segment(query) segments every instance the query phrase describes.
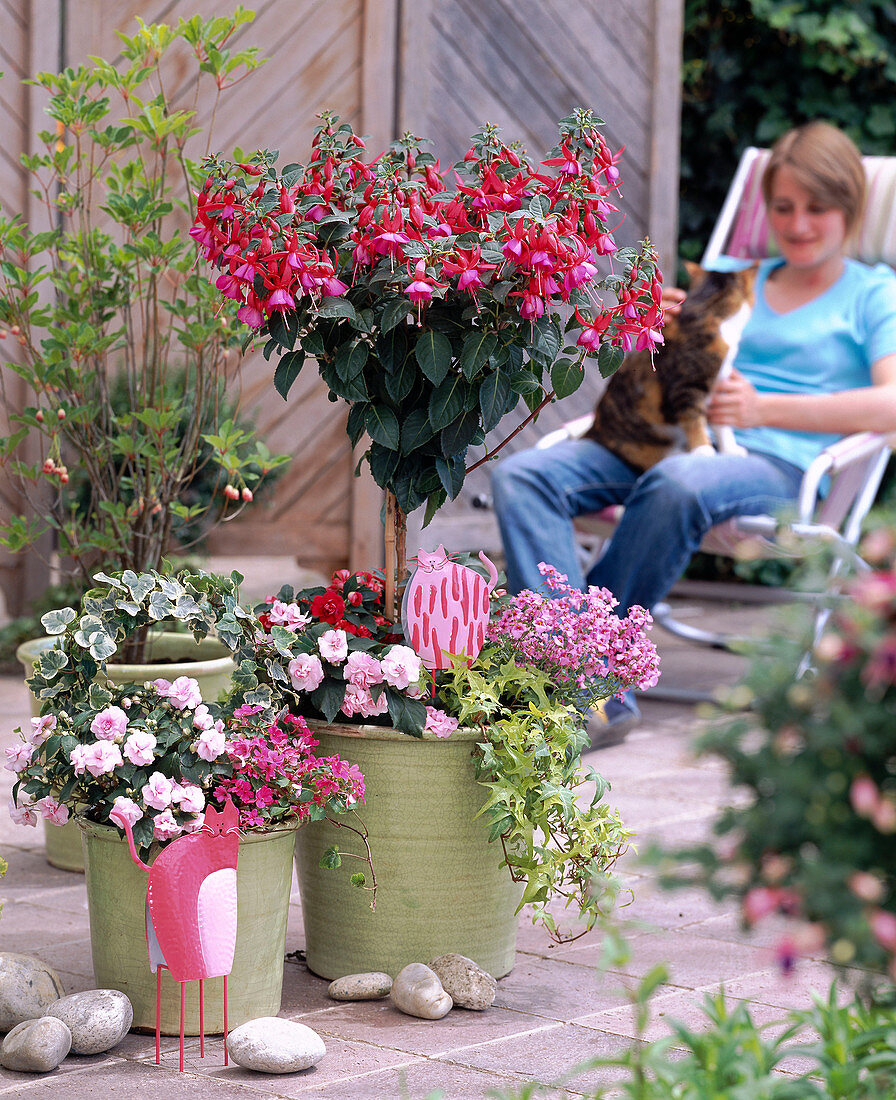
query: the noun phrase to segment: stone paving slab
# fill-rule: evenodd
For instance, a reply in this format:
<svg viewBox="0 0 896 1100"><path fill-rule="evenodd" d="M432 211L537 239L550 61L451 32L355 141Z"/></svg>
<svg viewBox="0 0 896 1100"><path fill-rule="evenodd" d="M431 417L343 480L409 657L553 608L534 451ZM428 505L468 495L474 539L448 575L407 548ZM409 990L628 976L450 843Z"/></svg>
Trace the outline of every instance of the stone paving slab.
<svg viewBox="0 0 896 1100"><path fill-rule="evenodd" d="M402 1015L387 1002L337 1003L326 997L327 984L296 961L286 961L281 1016L306 1022L324 1038L328 1055L312 1070L286 1076L255 1074L222 1063L221 1039L209 1039L205 1059L200 1059L198 1040L187 1040L185 1074L177 1073L178 1039L164 1038L162 1065L155 1065L154 1036L130 1034L113 1052L91 1058L69 1058L52 1074L37 1077L0 1070L0 1096L68 1100L102 1097L220 1100L272 1100L277 1097L320 1097L328 1100L421 1100L441 1088L444 1100L479 1100L489 1089L510 1091L531 1080L560 1083L555 1096L580 1097L618 1079L618 1070L601 1066L567 1078L576 1063L619 1053L636 1033L626 993L655 962L669 963L671 977L655 998L648 1037L666 1036L669 1017L700 1025L702 998L723 983L731 998L748 1000L756 1021L779 1020L788 1007L808 1008L811 989L826 994L832 972L820 962L803 963L792 980L784 980L774 966L772 930L753 937L743 931L731 907L714 903L697 889L665 894L632 850L619 864L634 901L621 912L629 927L632 959L609 973L600 972L602 945L595 934L559 947L524 917L520 921L516 966L500 983L495 1007L481 1014L456 1010L440 1021L423 1021ZM693 759L688 743L703 723L693 706L647 698L642 701L644 723L624 744L589 755L588 761L612 783L608 801L618 806L642 850L651 839L688 844L708 838L714 813L729 795L720 765ZM43 858L41 832L13 825L0 808L0 852L9 862L9 875L0 882L0 949L34 952L58 970L69 993L93 986L84 877L50 867ZM708 690L736 682L744 659L687 645L656 630L667 683ZM687 619L725 628L761 627L767 610L708 605L689 599L683 610ZM0 748L13 742L12 728L29 717L23 681L0 676ZM303 948L300 899L295 888L290 907L287 952ZM12 774L0 769L0 799L4 806L12 785Z"/></svg>

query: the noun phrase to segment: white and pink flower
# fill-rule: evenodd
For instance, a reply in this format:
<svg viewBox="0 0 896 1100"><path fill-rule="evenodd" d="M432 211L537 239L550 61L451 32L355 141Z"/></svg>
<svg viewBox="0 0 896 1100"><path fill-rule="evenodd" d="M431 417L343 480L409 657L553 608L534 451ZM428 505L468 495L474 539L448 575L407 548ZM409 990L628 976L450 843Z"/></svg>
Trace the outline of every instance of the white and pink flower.
<svg viewBox="0 0 896 1100"><path fill-rule="evenodd" d="M172 682L168 691L167 697L172 706L177 710L193 709L202 703L201 689L198 682L191 677L181 676Z"/></svg>
<svg viewBox="0 0 896 1100"><path fill-rule="evenodd" d="M422 663L421 659L412 648L402 645L393 645L381 662L382 676L386 683L395 688L403 691L419 680Z"/></svg>
<svg viewBox="0 0 896 1100"><path fill-rule="evenodd" d="M380 661L369 654L362 651L353 651L348 656L345 666L345 677L348 682L356 687L368 689L372 686L383 682L383 673Z"/></svg>
<svg viewBox="0 0 896 1100"><path fill-rule="evenodd" d="M166 809L155 817L153 824L153 834L156 839L163 841L171 839L177 836L181 833L181 826L178 824L171 811Z"/></svg>
<svg viewBox="0 0 896 1100"><path fill-rule="evenodd" d="M159 810L165 810L171 805L174 788L173 782L159 771L151 774L148 781L143 790L143 801L148 807Z"/></svg>
<svg viewBox="0 0 896 1100"><path fill-rule="evenodd" d="M17 774L24 770L30 763L32 758L35 746L28 743L18 743L5 749L5 753L7 757L7 762L5 765L5 769Z"/></svg>
<svg viewBox="0 0 896 1100"><path fill-rule="evenodd" d="M323 666L319 658L312 654L301 654L289 662L288 672L292 686L298 691L309 692L314 690L320 685L324 678Z"/></svg>
<svg viewBox="0 0 896 1100"><path fill-rule="evenodd" d="M447 738L458 729L458 720L448 715L443 711L431 706L426 706L427 717L423 730L434 733L437 738Z"/></svg>
<svg viewBox="0 0 896 1100"><path fill-rule="evenodd" d="M214 719L206 705L203 703L196 707L193 717L193 724L194 728L205 731L212 729L214 725Z"/></svg>
<svg viewBox="0 0 896 1100"><path fill-rule="evenodd" d="M115 800L108 816L123 828L126 821L133 827L144 815L137 803L131 799L124 796L119 796Z"/></svg>
<svg viewBox="0 0 896 1100"><path fill-rule="evenodd" d="M109 706L97 714L91 723L90 730L98 739L106 741L116 741L120 742L123 738L128 724L128 718L124 710L117 706Z"/></svg>
<svg viewBox="0 0 896 1100"><path fill-rule="evenodd" d="M43 744L47 739L55 730L57 726L57 715L49 714L44 716L31 719L32 732L29 738L30 742L36 746Z"/></svg>
<svg viewBox="0 0 896 1100"><path fill-rule="evenodd" d="M345 631L340 629L332 629L323 633L318 641L318 647L323 658L332 664L338 664L344 661L348 654L347 636Z"/></svg>
<svg viewBox="0 0 896 1100"><path fill-rule="evenodd" d="M205 809L205 795L201 788L192 784L186 784L182 786L177 785L172 795L172 802L180 806L181 810L186 813L199 814Z"/></svg>
<svg viewBox="0 0 896 1100"><path fill-rule="evenodd" d="M111 741L101 740L87 746L83 759L84 768L96 779L102 775L111 774L118 767L122 766L124 762L119 747Z"/></svg>
<svg viewBox="0 0 896 1100"><path fill-rule="evenodd" d="M219 719L212 728L203 730L196 743L196 752L199 757L208 762L212 762L222 755L226 748L226 737L223 724Z"/></svg>
<svg viewBox="0 0 896 1100"><path fill-rule="evenodd" d="M294 602L288 604L276 598L271 603L267 616L272 625L280 625L294 633L304 629L311 621L310 616L304 614L298 604Z"/></svg>
<svg viewBox="0 0 896 1100"><path fill-rule="evenodd" d="M18 806L15 801L10 799L8 805L9 816L14 823L20 825L32 826L36 827L38 816L29 797L23 793L19 793L20 804Z"/></svg>
<svg viewBox="0 0 896 1100"><path fill-rule="evenodd" d="M60 826L66 824L69 819L69 811L67 806L58 802L58 800L51 796L45 796L34 803L34 808L40 812L43 819L53 825Z"/></svg>
<svg viewBox="0 0 896 1100"><path fill-rule="evenodd" d="M139 766L147 766L152 764L155 758L155 750L157 742L155 736L145 730L137 730L128 737L124 744L124 756L133 764Z"/></svg>

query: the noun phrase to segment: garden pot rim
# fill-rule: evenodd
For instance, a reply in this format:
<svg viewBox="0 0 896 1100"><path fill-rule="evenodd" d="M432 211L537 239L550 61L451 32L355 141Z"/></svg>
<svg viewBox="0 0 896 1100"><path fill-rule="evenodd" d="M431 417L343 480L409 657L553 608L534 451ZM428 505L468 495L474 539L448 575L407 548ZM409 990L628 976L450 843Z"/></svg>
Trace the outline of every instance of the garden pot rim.
<svg viewBox="0 0 896 1100"><path fill-rule="evenodd" d="M217 656L207 656L194 660L187 658L173 662L169 660L162 662L150 659L139 663L121 663L110 659L106 666L118 669L141 669L145 667L171 667L175 664L197 667L233 661L233 654L219 638L211 634L197 641L191 633L163 629L149 632L151 636L189 640L200 646L204 642L211 642L222 650ZM45 635L23 641L16 649L16 658L22 666L32 663L44 652L53 648L60 635Z"/></svg>
<svg viewBox="0 0 896 1100"><path fill-rule="evenodd" d="M83 835L90 836L100 840L117 841L126 844L126 839L116 826L104 824L92 821L82 814L76 813L71 816L70 820L74 821L80 829ZM239 840L240 844L258 842L288 833L297 831L303 823L295 819L265 828L255 828L245 831L240 831Z"/></svg>
<svg viewBox="0 0 896 1100"><path fill-rule="evenodd" d="M408 734L394 727L368 724L355 724L335 722L328 722L324 719L306 718L306 723L312 731L318 730L344 737L370 740L403 741L410 745L422 743L435 743L447 745L460 742L467 743L480 743L486 738L480 730L470 727L459 727L447 737L439 737L432 731L424 730L420 737Z"/></svg>

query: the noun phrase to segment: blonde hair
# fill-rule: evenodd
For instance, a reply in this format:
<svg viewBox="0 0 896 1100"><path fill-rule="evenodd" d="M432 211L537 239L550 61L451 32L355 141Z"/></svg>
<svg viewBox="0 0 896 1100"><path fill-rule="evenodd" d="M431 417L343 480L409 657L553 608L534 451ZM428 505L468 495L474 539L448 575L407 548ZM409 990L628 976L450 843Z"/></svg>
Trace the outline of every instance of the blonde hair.
<svg viewBox="0 0 896 1100"><path fill-rule="evenodd" d="M778 170L785 165L789 167L799 184L820 202L844 211L847 235L855 229L863 212L866 189L866 177L859 150L849 137L834 125L821 121L813 121L785 133L773 146L761 183L763 196L767 205L771 202L774 181Z"/></svg>

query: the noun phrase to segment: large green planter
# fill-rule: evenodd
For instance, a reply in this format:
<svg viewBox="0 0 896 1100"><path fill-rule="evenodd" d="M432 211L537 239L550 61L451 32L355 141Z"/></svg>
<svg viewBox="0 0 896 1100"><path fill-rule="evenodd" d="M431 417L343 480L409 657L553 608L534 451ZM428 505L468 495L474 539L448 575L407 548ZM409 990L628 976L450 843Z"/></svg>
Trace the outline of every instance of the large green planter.
<svg viewBox="0 0 896 1100"><path fill-rule="evenodd" d="M292 826L264 832L247 832L240 840L237 873L238 908L236 948L232 972L228 980L228 1024L231 1029L258 1017L276 1016L280 1010L286 933L296 829ZM118 989L128 995L134 1010L133 1029L155 1031L156 979L150 970L145 933L147 874L132 862L127 845L114 828L78 819L83 845L93 961L97 987ZM222 978L204 981L204 1024L206 1034L224 1033ZM163 970L161 1028L163 1034L179 1034L180 1021L180 986ZM185 1034L199 1035L198 983L186 984Z"/></svg>
<svg viewBox="0 0 896 1100"><path fill-rule="evenodd" d="M132 682L140 683L162 677L173 680L180 676L191 676L199 681L204 699L212 700L229 687L234 666L229 650L217 639L209 637L197 642L191 635L160 631L151 637L147 652L147 663L138 665L110 664L106 666L106 678L117 684ZM62 827L44 823L45 852L48 863L60 869L79 872L84 870L81 840L77 826L73 822ZM40 654L55 645L54 636L26 641L17 648L16 655L29 679ZM36 717L40 714L40 702L31 694L31 714Z"/></svg>
<svg viewBox="0 0 896 1100"><path fill-rule="evenodd" d="M368 830L378 888L375 912L370 910L370 893L351 886L348 873L363 866L347 859L338 871L319 868L322 853L336 842L341 850L362 853L363 849L355 834L322 821L303 826L297 836L296 857L306 938L306 963L315 974L331 979L352 973L378 970L393 976L409 962L428 962L445 952L457 952L471 958L497 978L510 972L514 962L517 920L515 913L523 888L511 880L499 844L490 844L484 820L475 818L488 793L475 779L471 750L479 735L459 731L447 739L415 738L393 729L370 726L343 726L309 722L320 743L317 756L338 755L358 765L365 777L368 802L357 811Z"/></svg>

